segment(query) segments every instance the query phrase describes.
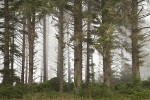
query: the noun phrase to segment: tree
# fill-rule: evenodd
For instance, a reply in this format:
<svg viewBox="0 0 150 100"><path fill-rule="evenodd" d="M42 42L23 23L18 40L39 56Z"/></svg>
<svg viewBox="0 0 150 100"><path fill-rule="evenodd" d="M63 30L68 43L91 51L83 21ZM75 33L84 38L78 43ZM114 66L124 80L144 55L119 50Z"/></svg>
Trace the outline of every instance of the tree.
<svg viewBox="0 0 150 100"><path fill-rule="evenodd" d="M48 69L47 60L47 36L46 32L47 34L46 30L47 28L46 23L47 19L46 21L46 14L45 17L43 19L43 74L44 74L43 78L43 82L46 82L48 79L47 73L48 75L48 70L47 67Z"/></svg>
<svg viewBox="0 0 150 100"><path fill-rule="evenodd" d="M35 12L33 8L33 10L30 15L30 13L27 14L27 25L28 35L29 49L29 76L28 83L31 84L33 83L33 73L34 61L33 63L34 55L34 46L35 32Z"/></svg>
<svg viewBox="0 0 150 100"><path fill-rule="evenodd" d="M58 58L60 62L59 62L61 66L60 67L60 92L63 92L63 84L64 78L63 80L64 76L64 9L63 5L64 4L60 5L59 10L59 33L60 31L59 35L59 39L60 49L59 47L60 53L60 58Z"/></svg>
<svg viewBox="0 0 150 100"><path fill-rule="evenodd" d="M24 74L25 68L25 51L26 45L25 47L26 41L26 21L24 17L23 21L24 19L23 23L24 21L23 26L23 34L22 32L23 36L22 47L22 66L21 77L21 81L24 85L24 80L25 76L24 78L25 72Z"/></svg>
<svg viewBox="0 0 150 100"><path fill-rule="evenodd" d="M4 29L2 33L1 32L2 38L1 36L1 41L3 44L1 47L1 49L4 55L4 69L2 70L1 71L3 75L3 83L6 84L12 84L14 80L14 56L20 54L20 53L17 49L17 45L15 43L16 34L15 31L16 28L15 28L17 20L16 19L15 11L14 7L13 7L16 2L12 0L12 1L11 1L6 0L2 1L4 6L2 7L4 8L1 8L2 19L4 19L4 22L0 23L2 24L2 28Z"/></svg>
<svg viewBox="0 0 150 100"><path fill-rule="evenodd" d="M58 25L59 33L57 39L58 37L58 55L57 70L57 77L61 78L60 79L60 92L63 92L63 84L64 78L63 80L64 76L64 45L65 47L64 42L64 4L61 2L60 1L58 6L59 10L59 14L58 18L59 20Z"/></svg>
<svg viewBox="0 0 150 100"><path fill-rule="evenodd" d="M74 20L74 75L75 89L77 90L75 90L77 93L80 88L81 90L82 82L82 43L83 39L82 41L83 36L82 31L82 0L74 0L74 10L73 14Z"/></svg>
<svg viewBox="0 0 150 100"><path fill-rule="evenodd" d="M91 9L91 0L88 0L88 13L89 17L88 15L87 29L87 57L86 62L87 60L86 69L86 80L85 81L88 86L90 79L90 49L91 35L90 29L91 31L90 26L91 28L91 19L90 15Z"/></svg>
<svg viewBox="0 0 150 100"><path fill-rule="evenodd" d="M26 38L25 44L26 44L25 50L26 54L25 52L25 59L26 57L25 61L26 59L25 63L26 61L25 66L25 82L27 85L28 81L28 72L29 66L28 68L29 63L28 65L29 61L28 62L29 58L28 56L29 56L28 48L29 46L27 38L27 34L25 38Z"/></svg>
<svg viewBox="0 0 150 100"><path fill-rule="evenodd" d="M138 45L139 37L139 32L140 32L138 28L138 22L139 24L138 17L138 0L132 0L132 4L130 5L132 5L130 18L131 28L131 34L132 48L132 71L133 83L138 84L139 84L140 80L140 72L139 63L140 65L139 56L139 49Z"/></svg>
<svg viewBox="0 0 150 100"><path fill-rule="evenodd" d="M113 12L112 3L112 1L111 0L105 1L107 0L102 0L102 22L100 34L101 36L102 51L103 61L103 70L104 84L109 87L110 87L111 83L111 61L112 63L111 58L112 60L111 55L112 44L113 34L113 29L112 25L113 27L112 20L113 20L112 17L111 12Z"/></svg>
<svg viewBox="0 0 150 100"><path fill-rule="evenodd" d="M11 66L9 66L10 62L10 50L9 52L10 48L9 50L10 46L10 40L11 42L10 37L11 33L10 26L11 21L10 18L11 20L10 16L11 18L11 13L9 7L10 7L9 3L10 4L9 0L4 0L4 63L3 78L3 84L11 84L11 76L10 78L11 74L11 71L9 67Z"/></svg>
<svg viewBox="0 0 150 100"><path fill-rule="evenodd" d="M71 83L71 69L70 56L70 49L69 45L67 47L67 55L68 65L67 63L68 67L68 83ZM69 33L67 33L67 43L68 45L69 43Z"/></svg>
<svg viewBox="0 0 150 100"><path fill-rule="evenodd" d="M21 2L20 8L27 20L27 33L28 37L29 49L29 74L28 83L31 84L33 83L33 77L34 61L34 53L35 53L34 49L34 45L35 39L37 36L36 31L35 33L35 28L36 22L39 22L36 20L39 20L45 16L46 14L47 12L48 14L48 10L50 6L51 5L47 2L50 2L47 0L43 1L43 0L25 0Z"/></svg>
<svg viewBox="0 0 150 100"><path fill-rule="evenodd" d="M14 73L14 63L15 49L15 35L14 30L11 32L12 35L10 39L10 51L9 49L10 53L10 57L11 55L10 60L10 64L11 74L10 78L11 76L11 80L13 83ZM12 26L14 29L15 26L14 27L14 22L12 22Z"/></svg>
<svg viewBox="0 0 150 100"><path fill-rule="evenodd" d="M123 17L119 14L122 13L121 6L122 1L106 0L102 0L101 2L98 0L93 1L95 2L95 11L94 16L93 14L94 19L93 23L97 25L94 26L95 30L92 32L95 32L98 39L96 41L95 46L99 53L101 53L101 54L103 58L103 81L106 86L109 87L111 86L111 73L112 75L111 68L113 55L112 57L112 50L113 50L115 46L114 45L114 39L115 35L113 34L114 32L115 26L121 26L122 24ZM100 13L99 11L100 9ZM100 4L102 5L99 5ZM100 16L102 17L99 17Z"/></svg>

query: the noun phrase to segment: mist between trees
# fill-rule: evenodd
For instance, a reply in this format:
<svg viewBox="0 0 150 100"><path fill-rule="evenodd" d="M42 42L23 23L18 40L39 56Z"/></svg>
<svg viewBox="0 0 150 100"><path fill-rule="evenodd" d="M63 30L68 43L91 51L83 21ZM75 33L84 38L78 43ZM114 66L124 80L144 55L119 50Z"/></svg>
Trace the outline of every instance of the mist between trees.
<svg viewBox="0 0 150 100"><path fill-rule="evenodd" d="M14 81L17 84L26 84L31 85L34 83L44 83L52 78L57 77L59 78L59 91L63 93L65 83L73 83L75 93L77 93L83 88L83 84L88 88L91 84L98 84L96 83L104 84L109 90L113 84L130 82L134 84L134 86L140 86L141 82L141 75L143 79L147 79L149 76L147 71L150 70L149 65L150 44L149 17L150 13L149 8L149 1L139 0L0 0L0 60L1 64L0 68L1 78L1 84L5 84L13 85Z"/></svg>

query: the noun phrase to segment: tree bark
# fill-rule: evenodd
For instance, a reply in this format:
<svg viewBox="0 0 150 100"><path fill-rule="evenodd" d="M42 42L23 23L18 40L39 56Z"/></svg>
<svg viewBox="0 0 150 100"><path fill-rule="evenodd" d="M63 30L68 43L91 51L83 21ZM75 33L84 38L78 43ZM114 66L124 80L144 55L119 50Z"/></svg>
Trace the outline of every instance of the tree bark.
<svg viewBox="0 0 150 100"><path fill-rule="evenodd" d="M34 11L32 15L29 14L27 17L28 31L28 35L29 49L29 75L28 82L30 86L33 82L33 74L34 60L34 45L35 31L35 16Z"/></svg>
<svg viewBox="0 0 150 100"><path fill-rule="evenodd" d="M43 75L44 75L43 78L43 82L46 82L48 80L47 71L47 66L48 68L47 63L47 39L46 35L47 37L46 32L46 14L43 20L43 72L44 70Z"/></svg>
<svg viewBox="0 0 150 100"><path fill-rule="evenodd" d="M131 34L132 48L132 73L133 83L138 84L140 83L140 76L139 61L139 54L138 39L139 34L138 23L138 0L132 0L132 7L131 22Z"/></svg>
<svg viewBox="0 0 150 100"><path fill-rule="evenodd" d="M24 24L26 24L26 20L24 18L23 31L23 39L22 43L23 41L22 48L22 65L21 78L21 83L24 84L24 77L25 63L25 46L26 38L25 40L26 36L25 38L26 34L25 36L26 29L26 25Z"/></svg>
<svg viewBox="0 0 150 100"><path fill-rule="evenodd" d="M83 38L82 33L82 0L74 0L74 79L76 92L78 92L79 89L81 89L82 83L82 36Z"/></svg>
<svg viewBox="0 0 150 100"><path fill-rule="evenodd" d="M4 33L4 67L3 80L3 84L10 84L10 73L11 75L9 67L10 61L9 55L10 57L9 53L9 49L10 45L9 46L10 40L10 36L9 25L10 21L9 14L9 0L4 0L4 28L5 26Z"/></svg>
<svg viewBox="0 0 150 100"><path fill-rule="evenodd" d="M110 17L111 17L110 11L108 11L112 9L111 0L102 0L102 24L101 28L102 28L101 32L102 44L103 50L102 54L103 58L103 74L104 84L108 87L110 87L111 83L111 58L112 60L111 56L112 40L113 37L112 36L113 31L112 26L114 25L111 25L111 21L112 21ZM107 8L109 7L109 9ZM109 3L109 6L108 5Z"/></svg>
<svg viewBox="0 0 150 100"><path fill-rule="evenodd" d="M28 84L28 71L29 67L28 69L29 61L29 55L28 48L29 50L28 46L29 47L28 39L27 41L28 37L27 34L25 38L27 39L25 39L26 41L25 45L26 43L26 49L25 53L26 51L25 56L25 61L26 59L25 63L26 61L25 68L25 83Z"/></svg>
<svg viewBox="0 0 150 100"><path fill-rule="evenodd" d="M86 62L87 60L86 69L86 78L85 82L87 86L89 84L90 76L90 67L89 69L90 65L90 36L91 38L90 33L90 29L91 23L90 18L88 18L87 27L87 58ZM88 15L92 14L89 12L91 12L91 8L89 7L91 7L90 2L91 4L91 0L88 0Z"/></svg>
<svg viewBox="0 0 150 100"><path fill-rule="evenodd" d="M93 52L91 55L91 77L92 83L95 83L95 76L94 67L93 56Z"/></svg>
<svg viewBox="0 0 150 100"><path fill-rule="evenodd" d="M11 83L13 84L14 78L14 54L15 46L14 48L15 43L14 45L15 41L14 42L15 38L14 33L11 34L13 34L11 38L11 43L10 47L11 47L10 53L11 57L10 59L11 69L11 77L10 75L11 79Z"/></svg>
<svg viewBox="0 0 150 100"><path fill-rule="evenodd" d="M60 92L63 92L63 83L64 79L63 81L64 76L63 78L64 74L64 9L62 4L59 8L59 36L58 40L60 48L59 46L59 54L60 52L59 56L58 60L59 58L59 62L57 62L61 65L59 65L60 71Z"/></svg>
<svg viewBox="0 0 150 100"><path fill-rule="evenodd" d="M71 83L71 70L70 57L70 48L68 44L67 49L67 53L68 65L68 83ZM69 33L67 33L67 42L69 45Z"/></svg>

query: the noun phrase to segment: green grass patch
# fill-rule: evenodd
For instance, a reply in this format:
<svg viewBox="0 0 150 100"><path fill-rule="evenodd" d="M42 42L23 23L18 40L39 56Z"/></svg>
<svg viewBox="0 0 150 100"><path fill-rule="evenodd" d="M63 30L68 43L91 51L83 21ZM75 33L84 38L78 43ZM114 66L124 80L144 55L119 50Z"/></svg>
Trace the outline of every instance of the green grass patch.
<svg viewBox="0 0 150 100"><path fill-rule="evenodd" d="M62 93L59 92L59 83L58 79L54 78L54 79L49 81L45 83L39 84L34 84L29 86L27 85L20 85L12 86L0 85L0 100L5 100L9 99L14 100L53 100L150 100L150 82L145 81L143 82L142 82L141 86L137 87L134 87L132 83L126 83L118 84L109 88L102 84L91 84L87 87L85 87L83 86L82 90L80 90L78 94L75 94L73 90L73 83L71 84L65 83L64 90L66 90Z"/></svg>

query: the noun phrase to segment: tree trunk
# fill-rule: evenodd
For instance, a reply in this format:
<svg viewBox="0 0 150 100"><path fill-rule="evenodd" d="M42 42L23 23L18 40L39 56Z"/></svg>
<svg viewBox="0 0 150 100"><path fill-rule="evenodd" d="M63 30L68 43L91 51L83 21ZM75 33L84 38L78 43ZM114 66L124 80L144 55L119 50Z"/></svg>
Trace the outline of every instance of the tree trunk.
<svg viewBox="0 0 150 100"><path fill-rule="evenodd" d="M93 52L91 55L91 77L92 83L95 83L95 76L94 67L93 56Z"/></svg>
<svg viewBox="0 0 150 100"><path fill-rule="evenodd" d="M25 36L26 40L25 38L26 42L25 45L26 43L26 49L25 53L26 51L25 56L26 60L25 58L26 61L24 62L26 62L25 67L25 82L27 85L28 81L28 70L29 68L28 67L29 63L28 65L29 61L29 55L28 48L29 50L28 46L29 48L28 44L29 45L27 38L28 38L26 34L26 38Z"/></svg>
<svg viewBox="0 0 150 100"><path fill-rule="evenodd" d="M43 71L44 69L43 76L44 74L43 78L43 82L46 82L48 80L47 71L47 66L48 68L47 61L47 41L46 28L46 14L43 20L43 68L44 66Z"/></svg>
<svg viewBox="0 0 150 100"><path fill-rule="evenodd" d="M71 83L71 70L70 57L70 49L68 44L67 48L67 52L68 64L68 83ZM67 33L67 42L69 45L69 33Z"/></svg>
<svg viewBox="0 0 150 100"><path fill-rule="evenodd" d="M86 62L87 60L86 67L86 78L85 82L87 86L88 86L90 79L90 56L91 54L90 50L91 36L91 31L90 33L91 27L90 29L91 24L91 20L92 19L88 18L87 27L87 58ZM88 0L88 14L90 17L91 11L91 0Z"/></svg>
<svg viewBox="0 0 150 100"><path fill-rule="evenodd" d="M75 90L77 93L80 88L81 90L82 82L82 36L83 38L82 33L82 0L74 0L74 78L75 86Z"/></svg>
<svg viewBox="0 0 150 100"><path fill-rule="evenodd" d="M10 40L10 36L9 25L10 21L9 14L9 0L4 0L4 28L5 26L4 33L4 67L3 80L3 84L10 84L10 73L11 75L9 67L10 61L9 63L10 60L9 55L10 57L9 53L9 49L10 45L9 46Z"/></svg>
<svg viewBox="0 0 150 100"><path fill-rule="evenodd" d="M25 46L26 38L25 40L26 36L25 38L26 34L25 36L26 29L26 25L24 24L26 24L26 20L24 18L23 31L23 38L22 51L22 65L21 78L21 83L24 84L24 77L25 63Z"/></svg>
<svg viewBox="0 0 150 100"><path fill-rule="evenodd" d="M10 53L11 57L10 59L11 69L11 77L10 75L11 79L11 83L13 84L14 78L14 48L15 50L14 44L15 40L14 42L15 37L13 32L12 35L13 33L11 40L11 49Z"/></svg>
<svg viewBox="0 0 150 100"><path fill-rule="evenodd" d="M109 87L110 87L111 83L111 50L107 49L110 48L109 43L107 46L103 46L103 51L104 49L103 54L103 73L104 77L103 75L104 79L104 84Z"/></svg>
<svg viewBox="0 0 150 100"><path fill-rule="evenodd" d="M108 87L110 87L111 83L111 58L112 60L111 56L112 40L113 36L112 38L113 28L112 29L113 25L109 24L111 23L111 15L109 10L111 10L112 9L111 5L112 6L110 2L112 1L108 0L102 0L102 24L101 28L102 28L101 32L102 44L103 50L102 54L103 58L103 72L104 84ZM107 8L109 7L109 9ZM109 6L108 5L109 3Z"/></svg>
<svg viewBox="0 0 150 100"><path fill-rule="evenodd" d="M28 83L31 85L33 82L33 74L34 60L34 45L35 31L35 14L31 15L33 16L29 15L28 15L27 19L28 29L28 35L29 49L29 74Z"/></svg>
<svg viewBox="0 0 150 100"><path fill-rule="evenodd" d="M58 71L60 71L59 76L60 74L60 92L63 92L63 80L64 76L63 78L64 74L64 9L62 4L59 8L59 36L58 40L60 48L59 46L59 54L60 52L59 56L58 60L59 58L59 62L57 63L61 64L59 66L60 70Z"/></svg>
<svg viewBox="0 0 150 100"><path fill-rule="evenodd" d="M139 61L139 54L138 39L139 34L138 23L138 13L137 15L138 11L138 0L132 0L132 8L131 23L131 34L132 48L132 73L133 83L138 84L140 83L140 76Z"/></svg>

